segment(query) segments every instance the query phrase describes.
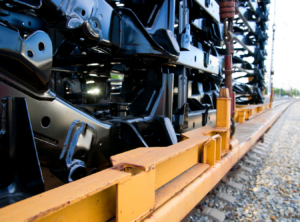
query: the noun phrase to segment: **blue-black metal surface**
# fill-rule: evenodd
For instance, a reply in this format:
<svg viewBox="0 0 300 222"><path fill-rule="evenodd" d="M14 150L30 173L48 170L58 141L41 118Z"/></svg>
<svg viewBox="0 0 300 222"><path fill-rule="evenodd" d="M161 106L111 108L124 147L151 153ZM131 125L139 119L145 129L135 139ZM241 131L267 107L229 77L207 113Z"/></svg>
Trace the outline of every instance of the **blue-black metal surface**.
<svg viewBox="0 0 300 222"><path fill-rule="evenodd" d="M40 193L44 191L44 183L41 170L36 147L35 143L26 101L24 98L18 98L9 97L1 99L2 107L1 120L2 130L0 136L0 159L1 168L0 191L0 207L3 207L29 197Z"/></svg>

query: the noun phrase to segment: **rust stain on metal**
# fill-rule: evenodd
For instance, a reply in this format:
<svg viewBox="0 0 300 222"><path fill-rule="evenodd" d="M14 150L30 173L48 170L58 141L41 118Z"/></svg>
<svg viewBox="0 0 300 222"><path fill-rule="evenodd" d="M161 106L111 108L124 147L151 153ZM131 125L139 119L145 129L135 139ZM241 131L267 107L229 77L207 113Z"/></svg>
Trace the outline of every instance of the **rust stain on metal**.
<svg viewBox="0 0 300 222"><path fill-rule="evenodd" d="M145 167L133 164L123 163L121 163L117 165L111 168L111 169L121 171L127 168L132 168L136 169L145 170ZM149 169L150 169L153 167L151 166Z"/></svg>
<svg viewBox="0 0 300 222"><path fill-rule="evenodd" d="M41 212L38 214L32 217L27 219L26 221L30 222L37 221L37 220L42 218L43 216L47 215L52 212L54 212L60 209L65 207L66 205L70 205L70 201L66 202L68 203L61 204L61 205L47 210L43 212Z"/></svg>
<svg viewBox="0 0 300 222"><path fill-rule="evenodd" d="M211 139L207 141L202 144L202 148L203 147L208 144L211 140Z"/></svg>

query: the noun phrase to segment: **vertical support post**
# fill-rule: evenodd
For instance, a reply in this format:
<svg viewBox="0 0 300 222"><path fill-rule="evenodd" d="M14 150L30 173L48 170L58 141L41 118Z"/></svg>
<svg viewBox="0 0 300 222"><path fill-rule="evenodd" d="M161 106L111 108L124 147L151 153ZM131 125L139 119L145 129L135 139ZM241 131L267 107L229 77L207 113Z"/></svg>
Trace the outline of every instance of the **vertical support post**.
<svg viewBox="0 0 300 222"><path fill-rule="evenodd" d="M167 111L166 112L166 116L170 118L171 122L173 122L173 117L172 119L173 113L173 97L174 81L174 75L175 74L171 73L169 75L168 73L167 86L167 99L168 103L167 101L168 106L166 107Z"/></svg>
<svg viewBox="0 0 300 222"><path fill-rule="evenodd" d="M163 92L162 97L164 101L167 101L168 97L168 71L165 72L162 68L161 70L162 76L162 82ZM168 111L167 104L168 103L165 103L161 106L159 106L160 112L158 112L164 115L166 115L167 109Z"/></svg>
<svg viewBox="0 0 300 222"><path fill-rule="evenodd" d="M137 218L141 218L144 215L148 213L153 209L155 202L155 169L151 169L150 171L145 172L141 172L136 175L133 175L127 180L117 184L117 198L116 221L119 222L133 221Z"/></svg>
<svg viewBox="0 0 300 222"><path fill-rule="evenodd" d="M216 160L221 160L222 150L222 138L219 134L215 134L217 135L212 136L212 139L216 141Z"/></svg>
<svg viewBox="0 0 300 222"><path fill-rule="evenodd" d="M0 137L0 169L1 177L0 181L1 187L0 200L0 208L4 207L8 205L27 198L44 192L44 180L41 171L40 164L36 147L31 124L26 100L25 98L11 97L2 98L1 102L2 108L2 113Z"/></svg>
<svg viewBox="0 0 300 222"><path fill-rule="evenodd" d="M179 6L179 10L178 8L179 12L179 34L181 34L182 33L184 29L186 24L185 23L185 5L183 1L180 1Z"/></svg>
<svg viewBox="0 0 300 222"><path fill-rule="evenodd" d="M231 99L229 95L229 90L226 88L221 88L220 91L219 98L217 98L217 113L216 126L219 127L224 127L227 129L226 133L222 133L220 134L222 137L222 151L223 153L228 151L229 150L230 136L230 130L231 106Z"/></svg>
<svg viewBox="0 0 300 222"><path fill-rule="evenodd" d="M169 3L168 7L169 5L168 10L168 16L169 20L168 25L168 29L172 31L173 34L174 32L175 16L175 9L176 3L175 5L175 0L169 0L168 3Z"/></svg>
<svg viewBox="0 0 300 222"><path fill-rule="evenodd" d="M238 121L236 122L240 123L244 123L245 121L246 112L244 111L238 111Z"/></svg>
<svg viewBox="0 0 300 222"><path fill-rule="evenodd" d="M217 140L213 139L204 144L203 148L202 157L202 163L211 165L215 165L216 161L216 141Z"/></svg>
<svg viewBox="0 0 300 222"><path fill-rule="evenodd" d="M224 31L223 40L224 38L226 48L225 49L225 69L223 72L225 75L225 87L229 89L229 93L231 100L231 117L233 117L234 119L235 111L235 92L232 91L232 72L233 74L232 65L232 57L234 52L233 37L233 20L236 13L237 15L237 11L236 11L238 3L238 0L221 0L220 3L220 17L221 21L224 25ZM227 28L227 24L228 22L228 26Z"/></svg>
<svg viewBox="0 0 300 222"><path fill-rule="evenodd" d="M188 83L187 80L186 71L184 67L180 67L179 70L180 75L178 75L178 108L181 109L183 105L187 102L187 87Z"/></svg>

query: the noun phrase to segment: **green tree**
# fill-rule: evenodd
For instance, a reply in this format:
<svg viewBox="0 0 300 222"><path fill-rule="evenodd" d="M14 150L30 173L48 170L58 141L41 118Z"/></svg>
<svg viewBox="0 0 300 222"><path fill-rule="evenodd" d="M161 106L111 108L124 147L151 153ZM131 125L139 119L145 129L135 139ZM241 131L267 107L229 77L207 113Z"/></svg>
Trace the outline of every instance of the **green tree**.
<svg viewBox="0 0 300 222"><path fill-rule="evenodd" d="M296 89L292 89L291 94L293 96L300 96L299 92L300 91Z"/></svg>

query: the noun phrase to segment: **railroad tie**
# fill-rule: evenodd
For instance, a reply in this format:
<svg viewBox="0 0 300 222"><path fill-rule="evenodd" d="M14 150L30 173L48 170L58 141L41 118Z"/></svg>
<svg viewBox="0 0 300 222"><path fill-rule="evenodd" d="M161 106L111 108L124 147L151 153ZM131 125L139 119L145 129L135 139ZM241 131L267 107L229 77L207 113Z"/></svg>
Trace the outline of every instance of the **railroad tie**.
<svg viewBox="0 0 300 222"><path fill-rule="evenodd" d="M268 143L261 143L259 144L255 147L260 147L268 149L269 147L270 149L270 144Z"/></svg>
<svg viewBox="0 0 300 222"><path fill-rule="evenodd" d="M261 156L265 156L266 154L265 153L255 149L252 149L251 151L256 154L260 155Z"/></svg>
<svg viewBox="0 0 300 222"><path fill-rule="evenodd" d="M240 173L236 176L238 177L245 181L248 181L249 179L249 177L247 175Z"/></svg>
<svg viewBox="0 0 300 222"><path fill-rule="evenodd" d="M264 136L264 139L271 140L275 139L274 138L273 136Z"/></svg>
<svg viewBox="0 0 300 222"><path fill-rule="evenodd" d="M268 147L270 146L270 143L268 142L266 143L258 143L257 146L261 146Z"/></svg>
<svg viewBox="0 0 300 222"><path fill-rule="evenodd" d="M274 134L266 134L265 133L264 138L268 138L272 139L274 136Z"/></svg>
<svg viewBox="0 0 300 222"><path fill-rule="evenodd" d="M216 196L217 198L221 200L229 203L234 204L234 203L236 200L237 199L233 196L226 193L220 192L218 192Z"/></svg>
<svg viewBox="0 0 300 222"><path fill-rule="evenodd" d="M259 147L254 149L258 150L256 151L260 151L266 153L269 151L267 150Z"/></svg>
<svg viewBox="0 0 300 222"><path fill-rule="evenodd" d="M212 219L213 220L221 221L221 222L225 220L225 215L226 217L225 213L213 208L207 207L202 211L202 215L205 216L206 216Z"/></svg>
<svg viewBox="0 0 300 222"><path fill-rule="evenodd" d="M252 161L248 159L245 159L244 162L254 166L257 166L258 162Z"/></svg>
<svg viewBox="0 0 300 222"><path fill-rule="evenodd" d="M266 139L268 138L264 139L264 140L263 144L268 143L273 143L274 139Z"/></svg>
<svg viewBox="0 0 300 222"><path fill-rule="evenodd" d="M251 174L253 173L254 169L250 168L251 167L242 166L242 169L247 172Z"/></svg>
<svg viewBox="0 0 300 222"><path fill-rule="evenodd" d="M267 152L269 149L265 147L259 146L257 146L254 148L264 152Z"/></svg>
<svg viewBox="0 0 300 222"><path fill-rule="evenodd" d="M241 190L242 191L244 186L242 185L244 184L237 183L233 181L228 181L226 184L226 186L236 189Z"/></svg>
<svg viewBox="0 0 300 222"><path fill-rule="evenodd" d="M258 157L252 154L248 154L250 153L247 154L250 159L258 161L261 161L263 159L260 157Z"/></svg>

